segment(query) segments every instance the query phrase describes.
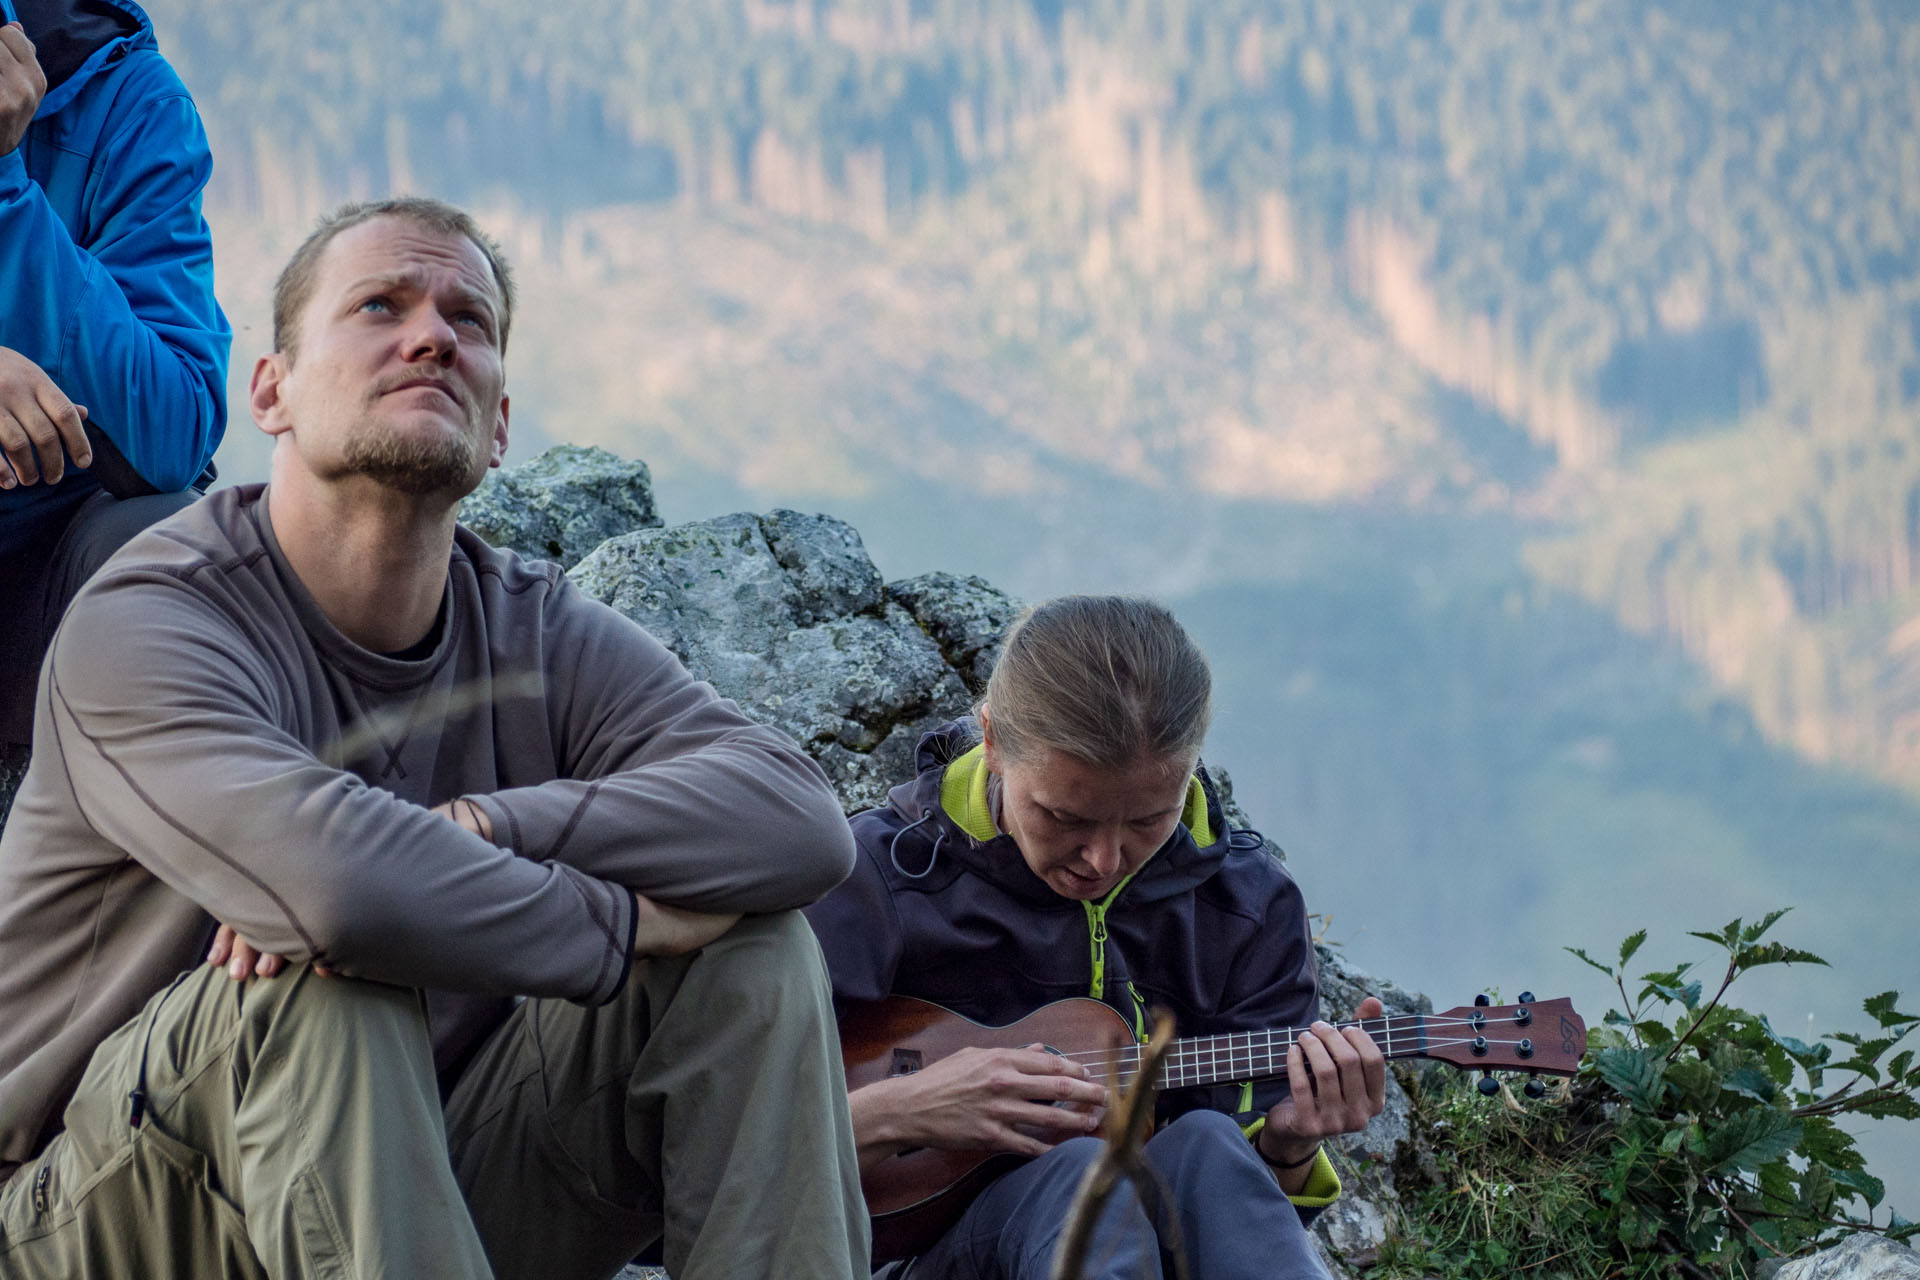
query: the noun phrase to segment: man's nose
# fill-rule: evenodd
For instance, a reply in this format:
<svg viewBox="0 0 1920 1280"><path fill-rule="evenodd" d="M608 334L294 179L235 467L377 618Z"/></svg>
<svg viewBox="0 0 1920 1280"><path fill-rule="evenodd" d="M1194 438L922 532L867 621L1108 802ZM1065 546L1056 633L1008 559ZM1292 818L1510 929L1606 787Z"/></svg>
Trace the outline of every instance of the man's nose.
<svg viewBox="0 0 1920 1280"><path fill-rule="evenodd" d="M430 306L418 308L413 316L409 317L406 351L408 360L433 360L443 364L450 364L457 350L458 335L438 309Z"/></svg>

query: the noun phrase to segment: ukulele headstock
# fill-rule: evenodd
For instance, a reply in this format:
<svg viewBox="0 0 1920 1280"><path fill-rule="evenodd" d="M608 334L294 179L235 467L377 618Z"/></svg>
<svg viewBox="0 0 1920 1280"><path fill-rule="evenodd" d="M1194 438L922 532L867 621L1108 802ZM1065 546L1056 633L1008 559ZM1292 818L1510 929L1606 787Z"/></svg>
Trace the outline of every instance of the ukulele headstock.
<svg viewBox="0 0 1920 1280"><path fill-rule="evenodd" d="M1568 999L1534 1000L1530 993L1523 993L1517 1003L1505 1005L1486 1003L1457 1007L1427 1017L1425 1056L1471 1070L1512 1070L1567 1077L1576 1074L1587 1043L1587 1027Z"/></svg>

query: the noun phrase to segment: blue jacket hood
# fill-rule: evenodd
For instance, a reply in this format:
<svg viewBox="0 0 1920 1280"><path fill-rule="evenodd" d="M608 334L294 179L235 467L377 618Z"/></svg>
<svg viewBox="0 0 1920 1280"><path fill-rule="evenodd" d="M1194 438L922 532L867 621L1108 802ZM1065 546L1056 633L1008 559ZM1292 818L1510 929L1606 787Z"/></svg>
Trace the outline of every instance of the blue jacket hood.
<svg viewBox="0 0 1920 1280"><path fill-rule="evenodd" d="M59 111L102 69L136 49L157 47L151 23L145 12L129 0L0 0L0 23L20 21L35 46L37 58L48 81L48 91L36 113L36 118Z"/></svg>

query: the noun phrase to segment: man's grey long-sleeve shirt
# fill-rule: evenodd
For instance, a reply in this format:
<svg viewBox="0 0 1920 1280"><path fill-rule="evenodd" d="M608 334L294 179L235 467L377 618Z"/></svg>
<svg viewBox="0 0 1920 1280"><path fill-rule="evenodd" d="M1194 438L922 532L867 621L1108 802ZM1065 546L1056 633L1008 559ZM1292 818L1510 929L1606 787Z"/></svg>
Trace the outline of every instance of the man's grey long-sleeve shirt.
<svg viewBox="0 0 1920 1280"><path fill-rule="evenodd" d="M757 913L806 905L850 871L854 848L837 802L818 768L787 737L747 719L635 624L577 592L557 569L490 548L463 530L456 534L436 644L416 659L370 653L337 632L293 574L274 540L260 486L223 490L129 544L75 600L45 660L37 710L34 759L0 843L0 1179L46 1140L94 1048L182 970L202 961L216 920L269 952L324 961L340 973L428 989L437 1059L444 1068L497 1022L515 993L602 1003L620 990L631 954L637 891L674 906ZM428 810L455 797L470 796L491 818L492 844Z"/></svg>

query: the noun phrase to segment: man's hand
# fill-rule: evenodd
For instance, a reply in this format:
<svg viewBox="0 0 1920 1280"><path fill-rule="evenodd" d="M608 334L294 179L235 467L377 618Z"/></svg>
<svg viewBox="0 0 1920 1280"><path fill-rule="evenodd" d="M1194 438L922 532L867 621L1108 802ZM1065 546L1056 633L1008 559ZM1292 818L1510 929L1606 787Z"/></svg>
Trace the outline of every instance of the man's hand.
<svg viewBox="0 0 1920 1280"><path fill-rule="evenodd" d="M860 1165L865 1172L887 1157L909 1148L994 1151L1038 1157L1063 1140L1097 1130L1107 1095L1083 1065L1034 1045L1023 1049L963 1049L917 1072L869 1084L849 1095Z"/></svg>
<svg viewBox="0 0 1920 1280"><path fill-rule="evenodd" d="M206 962L215 966L224 965L233 979L242 980L249 976L273 977L283 970L287 962L284 956L262 951L223 922L218 928ZM491 840L491 825L484 811L470 800L459 798L433 807L432 812L486 839ZM316 963L315 972L322 976L333 976L334 969Z"/></svg>
<svg viewBox="0 0 1920 1280"><path fill-rule="evenodd" d="M1255 1140L1262 1155L1272 1164L1293 1164L1307 1160L1325 1138L1361 1130L1384 1109L1385 1059L1378 1045L1359 1027L1336 1028L1325 1022L1316 1022L1290 1049L1286 1066L1292 1094L1269 1110L1266 1124ZM1308 1179L1312 1164L1304 1163L1296 1170L1275 1170L1285 1190L1296 1194ZM1356 1011L1359 1019L1379 1018L1385 1011L1377 997L1366 997Z"/></svg>
<svg viewBox="0 0 1920 1280"><path fill-rule="evenodd" d="M64 476L66 452L79 467L89 466L93 456L84 431L85 407L75 405L35 363L11 349L0 347L0 449L10 467L0 464L0 490L40 483L57 484ZM0 111L0 134L4 134L4 111ZM0 28L0 38L18 28ZM0 45L0 67L4 66L4 45ZM0 73L0 86L4 86L5 76Z"/></svg>
<svg viewBox="0 0 1920 1280"><path fill-rule="evenodd" d="M15 150L23 139L46 91L47 82L36 56L34 46L19 23L15 22L0 28L0 156Z"/></svg>
<svg viewBox="0 0 1920 1280"><path fill-rule="evenodd" d="M636 891L635 896L639 913L635 931L634 954L636 958L652 956L677 956L697 950L720 938L740 920L740 913L710 913L661 904Z"/></svg>

